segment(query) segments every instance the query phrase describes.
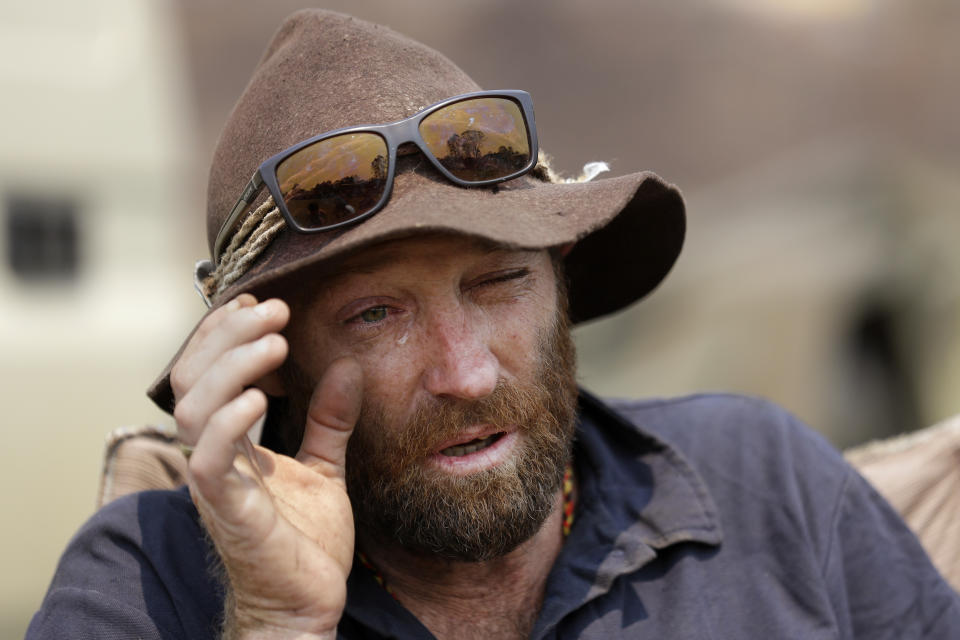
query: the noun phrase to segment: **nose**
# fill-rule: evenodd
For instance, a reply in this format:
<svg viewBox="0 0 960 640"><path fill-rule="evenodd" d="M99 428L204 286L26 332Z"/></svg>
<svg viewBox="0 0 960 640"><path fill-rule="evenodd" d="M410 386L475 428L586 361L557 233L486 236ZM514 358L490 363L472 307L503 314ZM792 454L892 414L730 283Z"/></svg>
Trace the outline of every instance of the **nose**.
<svg viewBox="0 0 960 640"><path fill-rule="evenodd" d="M427 391L436 396L472 400L480 399L492 393L497 383L499 372L499 362L490 349L487 330L468 318L462 309L439 315L428 324L427 338L431 343L429 361L424 372L424 385Z"/></svg>

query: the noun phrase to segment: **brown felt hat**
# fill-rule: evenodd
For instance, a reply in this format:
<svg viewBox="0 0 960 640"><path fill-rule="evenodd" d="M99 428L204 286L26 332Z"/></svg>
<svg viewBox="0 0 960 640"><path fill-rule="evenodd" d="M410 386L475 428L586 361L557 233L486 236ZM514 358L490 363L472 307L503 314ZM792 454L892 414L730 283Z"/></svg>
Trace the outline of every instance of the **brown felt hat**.
<svg viewBox="0 0 960 640"><path fill-rule="evenodd" d="M572 321L583 322L621 309L652 291L667 274L681 250L685 228L684 205L678 190L650 172L580 183L552 182L540 171L500 184L497 189L457 187L416 154L399 159L391 199L381 211L355 226L317 234L303 234L284 227L239 279L211 297L214 309L244 291L263 292L279 279L310 266L378 242L428 232L449 232L474 236L511 247L534 249L577 243L565 258ZM216 148L208 185L207 232L211 251L218 232L254 171L265 159L311 136L341 127L397 121L443 99L482 89L442 54L386 28L337 13L312 9L296 12L285 21L273 39L228 120ZM180 351L147 392L166 412L174 408L168 374Z"/></svg>

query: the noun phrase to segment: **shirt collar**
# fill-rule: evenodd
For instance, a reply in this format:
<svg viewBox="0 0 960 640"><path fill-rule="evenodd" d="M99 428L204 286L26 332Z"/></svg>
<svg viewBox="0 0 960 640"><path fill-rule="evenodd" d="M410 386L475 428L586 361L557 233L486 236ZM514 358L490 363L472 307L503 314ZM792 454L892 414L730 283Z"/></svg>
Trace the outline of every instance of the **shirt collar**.
<svg viewBox="0 0 960 640"><path fill-rule="evenodd" d="M682 455L674 447L628 419L594 396L581 390L575 456L578 479L577 515L571 532L549 578L543 606L531 637L540 637L570 612L608 592L618 577L638 570L655 558L660 551L674 544L693 543L715 546L722 542L720 521L715 504L704 482Z"/></svg>
<svg viewBox="0 0 960 640"><path fill-rule="evenodd" d="M616 533L615 539L643 544L655 549L662 549L674 543L691 541L714 545L721 543L722 535L717 508L704 481L678 450L638 424L633 423L588 392L580 391L580 426L578 432L577 463L591 466L583 475L585 492L588 488L610 513Z"/></svg>

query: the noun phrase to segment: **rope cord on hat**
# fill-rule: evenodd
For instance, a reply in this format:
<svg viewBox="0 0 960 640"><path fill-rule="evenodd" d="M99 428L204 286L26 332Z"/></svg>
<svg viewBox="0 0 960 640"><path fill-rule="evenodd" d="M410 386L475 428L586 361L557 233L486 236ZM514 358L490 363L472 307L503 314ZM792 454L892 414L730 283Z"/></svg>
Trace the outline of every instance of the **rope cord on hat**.
<svg viewBox="0 0 960 640"><path fill-rule="evenodd" d="M203 279L202 285L207 299L212 299L242 277L249 267L263 252L274 238L285 226L285 222L272 197L268 196L264 202L249 214L224 250L219 262L211 273ZM571 179L562 177L551 168L549 157L540 151L537 165L529 175L546 182L555 183L565 183L588 182L601 173L610 169L606 163L588 163L579 177Z"/></svg>
<svg viewBox="0 0 960 640"><path fill-rule="evenodd" d="M202 282L208 299L217 295L239 279L285 225L282 215L271 197L269 197L246 218L225 249L217 266Z"/></svg>

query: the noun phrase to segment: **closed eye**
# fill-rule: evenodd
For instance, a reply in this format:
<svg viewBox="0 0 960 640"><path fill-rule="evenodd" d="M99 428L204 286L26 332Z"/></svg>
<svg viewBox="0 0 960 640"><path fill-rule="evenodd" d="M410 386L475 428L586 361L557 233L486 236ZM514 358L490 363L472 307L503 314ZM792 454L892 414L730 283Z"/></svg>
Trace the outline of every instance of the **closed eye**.
<svg viewBox="0 0 960 640"><path fill-rule="evenodd" d="M496 274L488 278L482 279L472 287L480 287L518 280L524 279L530 274L530 270L526 268L524 268L497 274Z"/></svg>

